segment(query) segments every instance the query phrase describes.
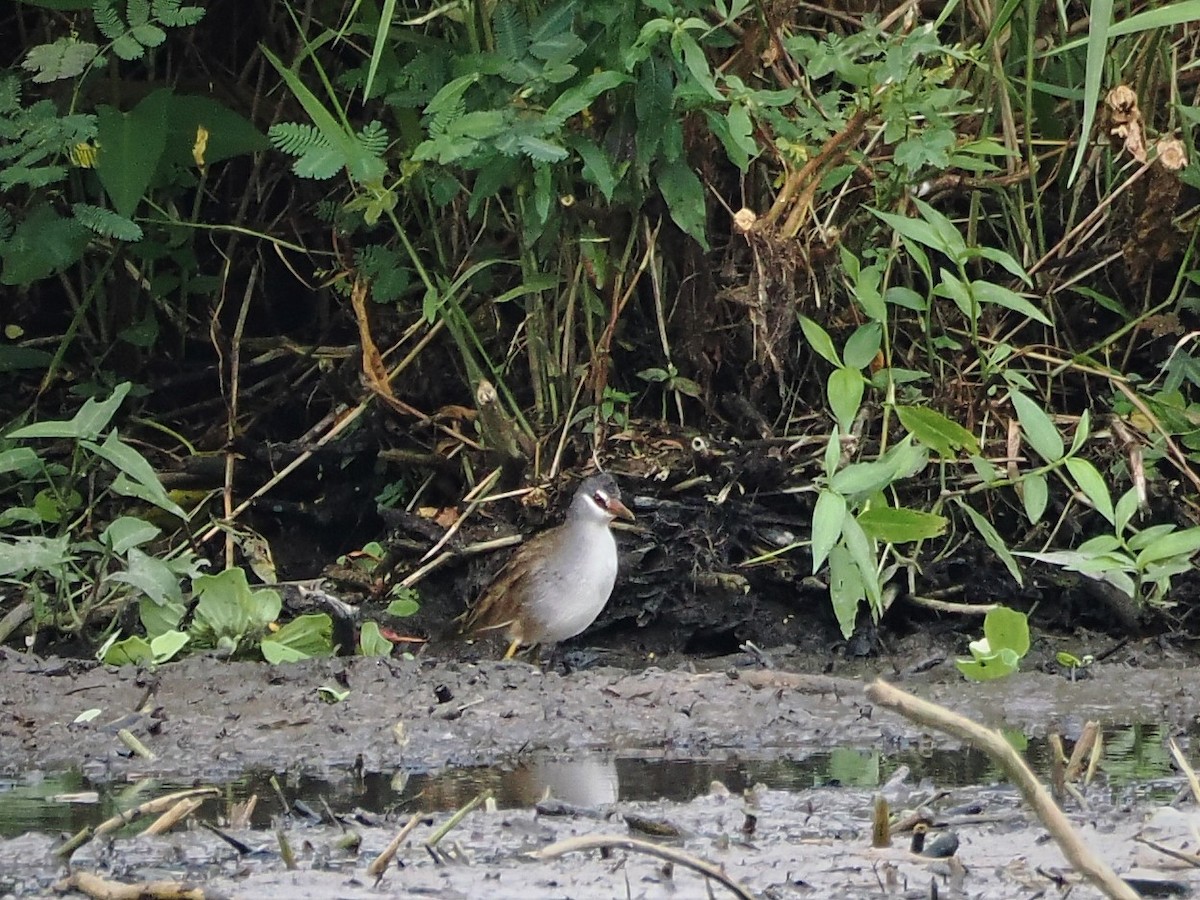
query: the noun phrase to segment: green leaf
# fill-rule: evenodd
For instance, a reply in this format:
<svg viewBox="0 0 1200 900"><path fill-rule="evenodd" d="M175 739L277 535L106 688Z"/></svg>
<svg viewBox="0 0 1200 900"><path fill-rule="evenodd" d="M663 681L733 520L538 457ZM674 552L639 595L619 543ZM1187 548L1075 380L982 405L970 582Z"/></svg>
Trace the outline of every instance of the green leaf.
<svg viewBox="0 0 1200 900"><path fill-rule="evenodd" d="M416 614L420 610L420 605L415 595L415 592L410 589L405 589L405 595L397 597L390 602L385 611L390 615L401 618L409 617Z"/></svg>
<svg viewBox="0 0 1200 900"><path fill-rule="evenodd" d="M1021 497L1026 514L1031 524L1036 524L1041 521L1048 503L1049 492L1047 479L1042 473L1032 472L1020 480Z"/></svg>
<svg viewBox="0 0 1200 900"><path fill-rule="evenodd" d="M33 83L48 83L58 80L73 78L83 73L89 64L97 55L99 48L96 44L77 40L74 36L58 38L53 44L44 44L35 46L30 49L21 64L23 69L37 73L32 78Z"/></svg>
<svg viewBox="0 0 1200 900"><path fill-rule="evenodd" d="M215 575L202 575L194 579L194 588L199 597L194 614L192 629L193 637L207 646L218 646L234 650L246 638L257 640L278 616L281 609L280 595L274 590L250 590L244 570L232 568Z"/></svg>
<svg viewBox="0 0 1200 900"><path fill-rule="evenodd" d="M1042 458L1051 463L1058 462L1063 458L1065 447L1061 434L1043 408L1025 395L1014 389L1010 391L1010 397L1023 432L1029 444Z"/></svg>
<svg viewBox="0 0 1200 900"><path fill-rule="evenodd" d="M1138 493L1136 488L1131 488L1117 500L1115 511L1115 526L1118 533L1123 533L1129 525L1138 508Z"/></svg>
<svg viewBox="0 0 1200 900"><path fill-rule="evenodd" d="M387 167L383 160L366 149L349 129L338 122L293 70L287 67L268 49L260 44L260 50L280 75L289 89L301 104L328 145L338 152L351 179L360 184L380 183L386 173ZM476 73L466 78L477 80L480 76ZM425 112L430 115L431 103Z"/></svg>
<svg viewBox="0 0 1200 900"><path fill-rule="evenodd" d="M956 659L955 664L959 671L967 678L974 681L984 681L993 680L1011 675L1018 671L1019 658L1010 650L1005 650L985 655L981 654L970 660Z"/></svg>
<svg viewBox="0 0 1200 900"><path fill-rule="evenodd" d="M676 224L687 234L697 241L707 251L709 247L706 235L706 209L704 188L700 180L682 158L659 165L657 169L657 185Z"/></svg>
<svg viewBox="0 0 1200 900"><path fill-rule="evenodd" d="M1017 584L1023 587L1023 577L1014 557L993 525L982 516L968 504L956 498L957 505L965 512L975 528L983 538L985 542L1001 560Z"/></svg>
<svg viewBox="0 0 1200 900"><path fill-rule="evenodd" d="M1030 647L1030 640L1027 617L1024 613L1001 606L991 609L986 615L984 622L984 636L993 651L1008 649L1013 651L1018 658L1025 657Z"/></svg>
<svg viewBox="0 0 1200 900"><path fill-rule="evenodd" d="M854 331L846 342L843 352L846 367L857 369L865 369L873 362L881 347L882 341L882 328L879 322L873 321L860 326Z"/></svg>
<svg viewBox="0 0 1200 900"><path fill-rule="evenodd" d="M716 87L708 61L699 45L689 33L681 29L673 36L672 43L681 54L685 65L696 84L713 99L719 102L723 102L725 98Z"/></svg>
<svg viewBox="0 0 1200 900"><path fill-rule="evenodd" d="M37 423L17 429L7 435L9 439L52 438L95 439L106 429L113 416L131 389L130 382L123 382L115 387L112 394L103 402L89 397L73 418L67 421L50 421Z"/></svg>
<svg viewBox="0 0 1200 900"><path fill-rule="evenodd" d="M123 555L129 550L154 539L162 532L158 527L142 519L131 516L121 516L116 519L105 528L101 535L101 540L117 554Z"/></svg>
<svg viewBox="0 0 1200 900"><path fill-rule="evenodd" d="M919 441L943 458L953 458L961 449L973 455L979 453L979 445L974 435L958 423L950 420L941 413L928 407L895 406L897 414L904 428Z"/></svg>
<svg viewBox="0 0 1200 900"><path fill-rule="evenodd" d="M117 641L108 646L101 659L104 664L116 666L131 665L140 665L148 663L153 659L153 652L149 642L145 638L138 636L132 636L123 640Z"/></svg>
<svg viewBox="0 0 1200 900"><path fill-rule="evenodd" d="M4 264L0 282L7 285L27 285L65 270L80 260L91 239L91 232L72 218L62 218L47 204L38 204L23 218L7 241L0 243L0 251Z"/></svg>
<svg viewBox="0 0 1200 900"><path fill-rule="evenodd" d="M601 71L588 76L585 80L564 92L550 104L544 113L543 124L548 131L561 129L570 118L590 107L597 97L604 93L633 80L630 76L614 71Z"/></svg>
<svg viewBox="0 0 1200 900"><path fill-rule="evenodd" d="M19 536L10 542L0 540L0 576L12 576L21 577L31 572L52 570L76 559L75 555L70 551L71 534L67 534L55 538Z"/></svg>
<svg viewBox="0 0 1200 900"><path fill-rule="evenodd" d="M165 157L182 168L195 167L193 149L196 145L199 129L203 128L206 133L203 161L209 166L234 157L267 150L270 145L267 137L245 118L210 97L194 95L173 96L168 112L168 144Z"/></svg>
<svg viewBox="0 0 1200 900"><path fill-rule="evenodd" d="M103 444L98 445L91 441L82 441L82 445L113 465L140 488L134 495L148 500L160 508L186 520L188 514L170 499L149 462L134 448L120 440L115 428L105 440ZM119 490L114 484L114 489Z"/></svg>
<svg viewBox="0 0 1200 900"><path fill-rule="evenodd" d="M870 208L872 213L890 226L896 232L906 239L938 251L954 259L965 251L965 244L956 230L952 233L956 236L947 240L947 236L942 234L928 222L921 219L911 218Z"/></svg>
<svg viewBox="0 0 1200 900"><path fill-rule="evenodd" d="M331 685L323 685L317 689L318 696L324 702L332 704L344 701L352 692L348 689L344 689L337 688Z"/></svg>
<svg viewBox="0 0 1200 900"><path fill-rule="evenodd" d="M1028 300L1008 288L987 281L978 280L970 282L970 290L978 303L989 303L1013 310L1028 318L1050 327L1052 324L1048 317Z"/></svg>
<svg viewBox="0 0 1200 900"><path fill-rule="evenodd" d="M867 534L877 540L889 543L905 543L923 540L939 536L944 533L948 523L944 516L906 508L894 508L883 506L874 506L858 515L857 520Z"/></svg>
<svg viewBox="0 0 1200 900"><path fill-rule="evenodd" d="M825 562L833 548L841 537L843 524L847 511L847 505L845 499L833 491L821 490L814 508L811 527L812 543L811 548L813 564L812 569L814 575Z"/></svg>
<svg viewBox="0 0 1200 900"><path fill-rule="evenodd" d="M572 136L567 143L578 154L583 163L581 173L585 179L595 185L607 201L611 201L619 178L613 168L609 156L593 142L579 136Z"/></svg>
<svg viewBox="0 0 1200 900"><path fill-rule="evenodd" d="M359 648L360 655L367 657L389 657L393 650L393 644L381 634L378 623L371 621L365 621L360 631Z"/></svg>
<svg viewBox="0 0 1200 900"><path fill-rule="evenodd" d="M1116 518L1109 490L1101 474L1091 462L1077 457L1068 457L1065 465L1076 483L1091 503L1110 523L1115 524Z"/></svg>
<svg viewBox="0 0 1200 900"><path fill-rule="evenodd" d="M809 346L819 355L838 369L842 367L842 362L830 336L820 324L802 314L799 318L802 331Z"/></svg>
<svg viewBox="0 0 1200 900"><path fill-rule="evenodd" d="M834 370L830 375L826 385L829 404L836 420L843 430L849 432L860 407L866 386L866 382L861 373L856 369L842 367Z"/></svg>
<svg viewBox="0 0 1200 900"><path fill-rule="evenodd" d="M848 549L843 544L837 544L829 554L830 582L830 598L843 637L847 639L853 634L859 606L865 598L865 591L860 573Z"/></svg>
<svg viewBox="0 0 1200 900"><path fill-rule="evenodd" d="M174 630L162 633L150 640L150 647L154 664L160 664L168 661L178 654L191 639L186 633Z"/></svg>
<svg viewBox="0 0 1200 900"><path fill-rule="evenodd" d="M1137 568L1141 571L1153 563L1177 557L1189 558L1200 549L1200 527L1193 527L1169 534L1155 541L1140 552L1136 559Z"/></svg>
<svg viewBox="0 0 1200 900"><path fill-rule="evenodd" d="M301 615L276 631L263 638L260 645L263 656L270 663L293 662L311 658L330 656L334 651L332 640L332 619L327 613Z"/></svg>
<svg viewBox="0 0 1200 900"><path fill-rule="evenodd" d="M112 107L102 105L97 108L97 143L100 148L97 158L96 171L117 214L127 219L131 218L150 185L166 146L168 109L173 99L170 89L160 89L148 95L131 112L123 113Z"/></svg>
<svg viewBox="0 0 1200 900"><path fill-rule="evenodd" d="M148 636L152 638L177 628L187 613L187 607L180 601L158 602L153 596L148 593L139 602L139 619ZM174 586L176 594L180 593L177 582ZM151 558L155 562L162 563L158 559Z"/></svg>

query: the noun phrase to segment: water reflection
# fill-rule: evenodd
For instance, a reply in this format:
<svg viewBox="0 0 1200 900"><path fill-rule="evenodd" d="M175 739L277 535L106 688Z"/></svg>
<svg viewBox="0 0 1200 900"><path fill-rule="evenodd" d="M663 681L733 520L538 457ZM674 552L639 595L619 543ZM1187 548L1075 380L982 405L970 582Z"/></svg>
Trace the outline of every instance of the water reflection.
<svg viewBox="0 0 1200 900"><path fill-rule="evenodd" d="M453 768L433 773L393 772L355 776L347 771L322 780L294 772L280 778L284 798L268 783L272 773L251 775L225 785L221 809L204 808L210 819L224 814L229 805L255 794L260 799L252 824L263 828L299 799L318 810L324 801L340 814L360 809L376 814L458 809L486 788L501 808L528 808L549 797L580 808L601 809L619 801L665 800L685 802L705 793L716 780L736 793L759 782L777 790L802 791L822 786L877 788L902 766L910 770L909 786L926 779L941 787L985 784L1001 780L987 757L971 749L939 750L921 746L887 756L876 750L841 748L803 758L744 758L732 755L674 760L647 750L637 754L596 754L570 758L541 754L525 755L513 763L482 767ZM191 785L150 780L131 785L92 785L76 771L51 778L0 779L0 836L12 836L29 830L70 832L95 824L150 797ZM1166 735L1161 728L1140 726L1113 730L1107 735L1103 769L1110 785L1153 790L1178 782L1165 749ZM1048 771L1046 742L1030 741L1024 753L1035 771ZM94 790L97 803L74 802Z"/></svg>

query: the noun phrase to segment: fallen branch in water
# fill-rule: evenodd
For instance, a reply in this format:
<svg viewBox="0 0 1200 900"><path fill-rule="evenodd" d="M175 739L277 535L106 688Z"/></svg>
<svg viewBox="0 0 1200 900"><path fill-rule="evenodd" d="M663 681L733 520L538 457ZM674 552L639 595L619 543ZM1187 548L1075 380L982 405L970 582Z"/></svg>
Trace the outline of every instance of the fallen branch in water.
<svg viewBox="0 0 1200 900"><path fill-rule="evenodd" d="M865 690L871 701L894 711L923 726L934 728L958 738L985 752L1017 788L1062 850L1069 863L1108 897L1114 900L1139 900L1139 895L1106 864L1089 850L1048 792L1038 781L1021 757L999 732L984 727L939 705L918 698L878 679Z"/></svg>

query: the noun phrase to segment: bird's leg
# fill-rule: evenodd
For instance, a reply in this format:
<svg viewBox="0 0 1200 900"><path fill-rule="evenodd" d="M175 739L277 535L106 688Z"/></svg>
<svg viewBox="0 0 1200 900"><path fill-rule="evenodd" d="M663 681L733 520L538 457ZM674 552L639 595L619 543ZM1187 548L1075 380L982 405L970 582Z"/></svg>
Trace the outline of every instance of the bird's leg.
<svg viewBox="0 0 1200 900"><path fill-rule="evenodd" d="M508 660L514 657L518 650L521 642L520 639L514 639L510 644L506 652L503 657L504 660Z"/></svg>

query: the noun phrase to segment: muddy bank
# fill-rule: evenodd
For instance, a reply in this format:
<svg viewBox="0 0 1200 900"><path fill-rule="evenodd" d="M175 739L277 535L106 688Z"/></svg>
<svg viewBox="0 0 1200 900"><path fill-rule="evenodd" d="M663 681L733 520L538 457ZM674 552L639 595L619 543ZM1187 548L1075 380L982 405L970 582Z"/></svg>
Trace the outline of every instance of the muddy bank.
<svg viewBox="0 0 1200 900"><path fill-rule="evenodd" d="M716 749L733 748L759 754L769 750L793 758L836 746L895 748L920 737L907 723L869 707L862 686L877 673L987 723L1039 735L1054 726L1071 736L1090 717L1107 724L1146 723L1185 726L1197 716L1200 673L1193 668L1145 670L1116 662L1093 666L1088 679L1073 683L1060 676L1031 672L981 686L964 682L947 661L919 674L900 673L876 660L847 664L839 675L795 675L785 652L774 655L775 671L752 667L745 656L708 661L703 672L693 663L635 671L605 667L563 675L523 663L350 659L320 660L281 667L194 657L151 672L112 669L0 651L0 767L7 774L80 768L93 781L152 775L218 783L247 770L321 772L355 766L371 772L416 771L489 763L537 750L569 754L592 750L658 749L683 757L698 757ZM156 754L154 760L134 757L116 735L124 727ZM322 687L348 692L340 703L323 702ZM100 711L88 722L74 722L87 710Z"/></svg>
<svg viewBox="0 0 1200 900"><path fill-rule="evenodd" d="M281 826L298 859L290 872L279 857L276 835L269 831L237 831L236 837L254 850L240 854L209 832L195 827L160 837L139 836L89 844L73 856L74 869L128 882L149 878L183 878L214 896L257 898L357 898L423 896L453 900L482 897L496 898L733 897L734 893L684 866L626 850L572 852L557 858L532 858L556 842L585 836L641 839L713 863L755 898L967 897L990 900L1056 895L1088 900L1102 896L1071 873L1058 849L1021 808L1015 792L1002 785L962 789L935 796L933 787L898 783L884 789L897 810L934 802L934 836L952 834L958 841L955 858L925 858L909 853L910 834L897 834L891 849L870 849L872 790L823 788L788 792L760 789L734 795L718 785L688 803L628 802L565 813L548 800L542 813L533 808L472 812L430 851L425 844L448 819L447 813L423 818L399 848L396 859L377 883L367 868L409 817L401 812L387 822L346 815L341 825L308 825L292 819ZM1176 844L1187 839L1189 817L1171 810L1155 815L1147 804L1116 804L1104 788L1089 791L1090 812L1073 816L1089 845L1125 874L1196 884L1200 876L1176 867L1133 841L1138 833ZM57 896L51 888L66 872L53 857L54 839L33 834L0 843L0 889L22 897ZM357 852L338 846L351 831L362 839ZM208 803L204 819L212 819L215 802Z"/></svg>

